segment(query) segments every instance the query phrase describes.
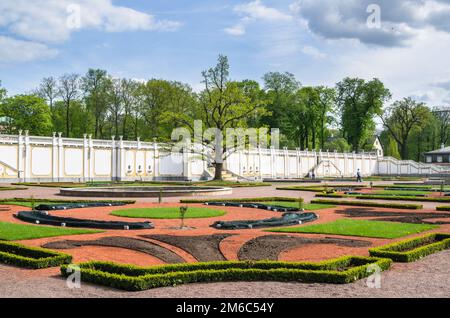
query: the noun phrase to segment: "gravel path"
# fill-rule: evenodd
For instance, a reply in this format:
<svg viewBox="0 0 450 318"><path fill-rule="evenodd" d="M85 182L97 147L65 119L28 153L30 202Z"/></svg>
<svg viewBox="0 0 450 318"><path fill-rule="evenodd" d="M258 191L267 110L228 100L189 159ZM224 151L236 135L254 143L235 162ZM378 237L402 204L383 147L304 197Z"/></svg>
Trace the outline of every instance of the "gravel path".
<svg viewBox="0 0 450 318"><path fill-rule="evenodd" d="M432 297L443 297L450 298L450 249L430 256L418 262L406 264L395 263L391 270L382 273L381 289L374 289L366 287L366 281L362 280L352 284L344 285L309 284L293 283L263 282L253 282L198 284L184 285L176 287L161 288L135 293L120 291L82 283L82 289L68 289L62 279L58 277L58 269L34 271L20 269L0 265L0 297L20 297L24 298L33 297L141 297L154 298L158 297L205 298L226 298L237 297L272 298L284 297L288 298L329 297L337 298L376 297L384 298L401 297L417 297L421 298Z"/></svg>

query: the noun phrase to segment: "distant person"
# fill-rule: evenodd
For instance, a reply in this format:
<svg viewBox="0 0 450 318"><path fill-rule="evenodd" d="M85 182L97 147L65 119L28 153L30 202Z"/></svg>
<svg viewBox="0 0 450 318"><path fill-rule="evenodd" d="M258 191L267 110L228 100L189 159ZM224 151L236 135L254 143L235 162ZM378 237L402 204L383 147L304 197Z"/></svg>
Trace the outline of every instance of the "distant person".
<svg viewBox="0 0 450 318"><path fill-rule="evenodd" d="M313 177L313 175L311 171L309 171L308 176L309 179L312 179Z"/></svg>
<svg viewBox="0 0 450 318"><path fill-rule="evenodd" d="M357 182L363 182L362 179L361 173L359 168L357 171L356 178L357 176Z"/></svg>
<svg viewBox="0 0 450 318"><path fill-rule="evenodd" d="M314 172L312 172L312 179L315 180L316 178L316 176Z"/></svg>

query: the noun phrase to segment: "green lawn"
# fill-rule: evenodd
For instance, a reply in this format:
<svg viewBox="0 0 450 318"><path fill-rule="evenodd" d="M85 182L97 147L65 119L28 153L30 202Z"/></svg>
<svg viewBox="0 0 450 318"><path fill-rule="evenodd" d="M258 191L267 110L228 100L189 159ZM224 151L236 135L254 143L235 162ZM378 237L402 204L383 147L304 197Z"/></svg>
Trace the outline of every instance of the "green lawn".
<svg viewBox="0 0 450 318"><path fill-rule="evenodd" d="M387 222L363 220L342 219L335 221L322 224L294 227L274 229L268 231L272 232L295 233L306 233L325 234L353 236L380 238L397 238L437 228L437 226L422 224L414 224L391 222Z"/></svg>
<svg viewBox="0 0 450 318"><path fill-rule="evenodd" d="M0 240L5 240L9 241L20 240L34 239L48 237L62 236L69 235L86 234L99 233L103 231L91 230L75 229L55 227L35 225L31 225L19 224L4 222L0 222Z"/></svg>
<svg viewBox="0 0 450 318"><path fill-rule="evenodd" d="M296 202L274 201L271 201L273 202L257 202L262 204L271 205L275 205L285 207L294 208L298 208L300 203ZM303 206L305 210L310 210L310 211L314 210L318 210L322 209L331 208L335 207L335 205L323 204L304 204Z"/></svg>
<svg viewBox="0 0 450 318"><path fill-rule="evenodd" d="M136 218L163 219L176 219L180 218L179 207L169 207L167 208L146 208L126 209L113 211L111 215L123 217ZM185 218L189 219L198 218L208 218L222 216L226 214L226 212L221 210L206 208L189 207L187 212Z"/></svg>

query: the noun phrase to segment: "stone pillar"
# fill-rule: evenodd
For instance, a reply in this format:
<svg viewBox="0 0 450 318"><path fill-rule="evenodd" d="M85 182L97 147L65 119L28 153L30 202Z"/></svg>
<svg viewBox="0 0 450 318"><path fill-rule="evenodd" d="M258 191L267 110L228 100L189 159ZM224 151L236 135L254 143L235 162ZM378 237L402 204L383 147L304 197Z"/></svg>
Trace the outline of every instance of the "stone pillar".
<svg viewBox="0 0 450 318"><path fill-rule="evenodd" d="M18 141L18 168L17 166L18 173L18 177L20 182L25 182L25 165L24 163L25 159L24 154L25 156L24 138L22 134L22 130L19 130Z"/></svg>
<svg viewBox="0 0 450 318"><path fill-rule="evenodd" d="M87 134L83 134L83 180L84 182L88 181L89 177L89 155L90 157L89 150L89 146L87 138Z"/></svg>
<svg viewBox="0 0 450 318"><path fill-rule="evenodd" d="M271 161L271 166L272 178L274 178L274 180L277 176L276 157L275 159L275 150L274 146L272 146L270 147Z"/></svg>
<svg viewBox="0 0 450 318"><path fill-rule="evenodd" d="M64 173L63 169L64 153L62 134L62 132L59 132L58 135L57 139L58 147L58 173L57 180L60 181L63 177Z"/></svg>
<svg viewBox="0 0 450 318"><path fill-rule="evenodd" d="M284 152L283 154L284 158L284 176L285 178L289 178L290 174L289 154L288 151L287 146L283 148Z"/></svg>
<svg viewBox="0 0 450 318"><path fill-rule="evenodd" d="M111 136L111 179L112 181L116 181L117 179L117 163L116 146L115 135Z"/></svg>
<svg viewBox="0 0 450 318"><path fill-rule="evenodd" d="M190 149L186 146L187 147L183 147L182 157L183 167L183 178L189 180L191 179L190 154Z"/></svg>
<svg viewBox="0 0 450 318"><path fill-rule="evenodd" d="M153 148L154 146L154 166L153 164L154 178L155 178L159 176L160 167L160 162L158 145L156 141L156 139L154 139Z"/></svg>
<svg viewBox="0 0 450 318"><path fill-rule="evenodd" d="M24 166L25 166L24 177L26 181L31 181L32 172L31 169L31 150L29 132L28 130L25 130L24 145L24 155L25 159Z"/></svg>
<svg viewBox="0 0 450 318"><path fill-rule="evenodd" d="M95 165L95 158L94 149L93 145L92 134L89 134L88 137L88 144L89 160L88 165L89 169L89 173L88 177L92 182L94 179L95 173L94 169Z"/></svg>
<svg viewBox="0 0 450 318"><path fill-rule="evenodd" d="M124 155L125 157L123 141L123 136L119 136L119 138L116 157L117 155L116 168L116 176L118 181L120 181L124 179L125 175L125 171L124 166L125 162Z"/></svg>
<svg viewBox="0 0 450 318"><path fill-rule="evenodd" d="M262 163L262 150L260 145L258 145L258 165L259 173L259 177L261 181L263 180Z"/></svg>
<svg viewBox="0 0 450 318"><path fill-rule="evenodd" d="M52 181L55 182L57 181L59 176L58 171L58 140L56 136L56 132L53 132L52 141Z"/></svg>
<svg viewBox="0 0 450 318"><path fill-rule="evenodd" d="M301 166L300 162L301 158L300 148L296 148L296 166L297 178L301 178Z"/></svg>

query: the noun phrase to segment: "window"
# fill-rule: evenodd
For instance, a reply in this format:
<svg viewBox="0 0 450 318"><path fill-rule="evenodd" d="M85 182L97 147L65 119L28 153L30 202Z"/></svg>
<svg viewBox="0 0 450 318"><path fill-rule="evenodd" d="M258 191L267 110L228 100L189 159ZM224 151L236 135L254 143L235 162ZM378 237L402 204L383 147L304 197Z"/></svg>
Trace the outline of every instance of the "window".
<svg viewBox="0 0 450 318"><path fill-rule="evenodd" d="M426 158L426 162L428 163L432 163L432 157L431 156L427 156Z"/></svg>
<svg viewBox="0 0 450 318"><path fill-rule="evenodd" d="M443 161L443 157L441 156L437 156L437 161L438 163L442 163Z"/></svg>

